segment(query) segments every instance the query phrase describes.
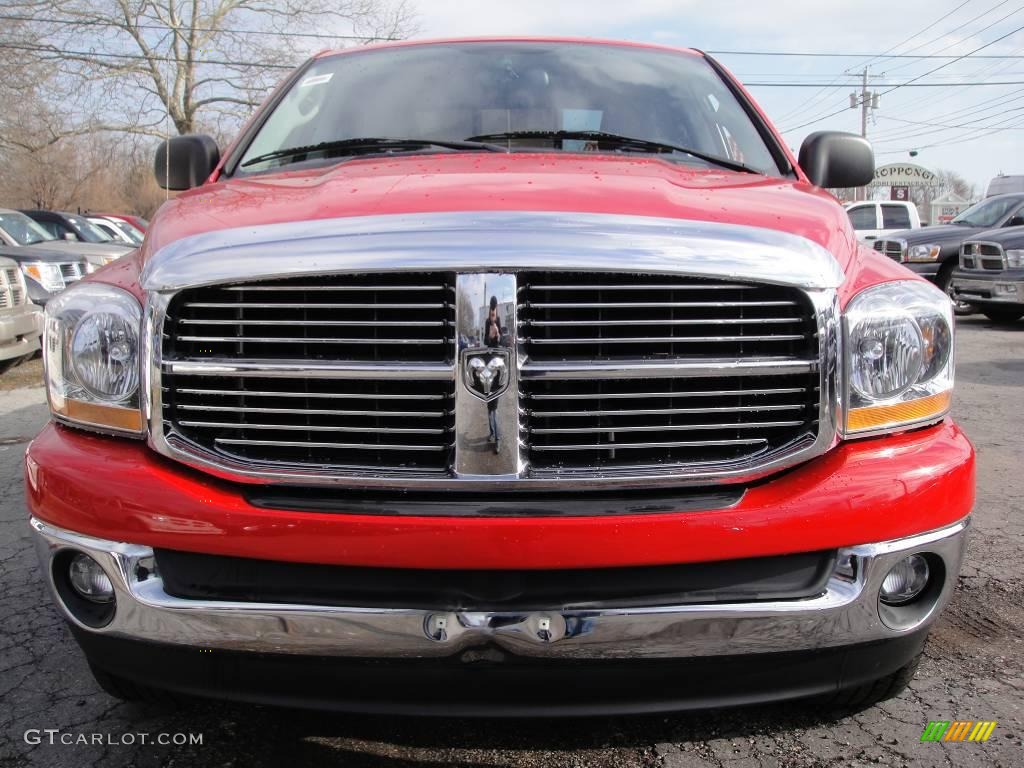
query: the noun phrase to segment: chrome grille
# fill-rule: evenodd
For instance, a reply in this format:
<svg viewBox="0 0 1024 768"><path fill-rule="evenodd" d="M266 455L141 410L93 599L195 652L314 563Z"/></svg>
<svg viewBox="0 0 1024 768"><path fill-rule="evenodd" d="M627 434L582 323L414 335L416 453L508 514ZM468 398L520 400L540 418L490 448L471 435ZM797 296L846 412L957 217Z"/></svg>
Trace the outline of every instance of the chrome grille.
<svg viewBox="0 0 1024 768"><path fill-rule="evenodd" d="M632 276L559 273L520 276L520 349L527 361L520 374L529 464L534 471L581 472L623 467L714 464L744 460L814 440L818 427L820 395L817 325L814 309L800 291L791 288L658 276ZM724 375L730 361L744 364Z"/></svg>
<svg viewBox="0 0 1024 768"><path fill-rule="evenodd" d="M26 296L20 272L16 266L8 268L0 269L0 309L4 309L16 307L26 303Z"/></svg>
<svg viewBox="0 0 1024 768"><path fill-rule="evenodd" d="M961 250L960 265L963 269L976 270L1003 271L1006 267L1003 250L1000 245L993 243L965 243Z"/></svg>
<svg viewBox="0 0 1024 768"><path fill-rule="evenodd" d="M68 262L58 264L65 283L74 282L81 279L85 273L84 262Z"/></svg>
<svg viewBox="0 0 1024 768"><path fill-rule="evenodd" d="M805 292L799 288L684 276L603 272L525 271L511 274L509 336L517 375L507 396L519 418L519 441L503 430L503 443L521 447L519 469L494 481L537 480L559 485L586 476L604 481L750 475L759 467L776 467L823 446L835 431L830 419L835 384L833 292ZM353 484L413 483L418 479L484 482L483 474L459 474L456 405L464 387L457 351L479 342L456 334L455 317L465 292L472 330L484 324L476 306L497 288L473 273L391 273L278 279L186 289L160 298L155 310L161 336L157 440L172 455L213 467L302 483L304 478L349 478ZM486 442L486 422L468 449L496 453L496 442ZM476 401L477 415L486 419L486 404Z"/></svg>
<svg viewBox="0 0 1024 768"><path fill-rule="evenodd" d="M453 438L452 377L418 376L417 367L432 363L451 367L454 350L453 276L445 274L392 274L304 278L194 289L177 294L164 320L162 398L166 431L218 455L249 463L328 466L351 470L386 468L395 472L444 472L449 464ZM286 361L293 361L295 371L267 369Z"/></svg>
<svg viewBox="0 0 1024 768"><path fill-rule="evenodd" d="M905 252L905 242L897 240L875 240L874 247L875 250L882 253L891 259L898 262L902 262Z"/></svg>

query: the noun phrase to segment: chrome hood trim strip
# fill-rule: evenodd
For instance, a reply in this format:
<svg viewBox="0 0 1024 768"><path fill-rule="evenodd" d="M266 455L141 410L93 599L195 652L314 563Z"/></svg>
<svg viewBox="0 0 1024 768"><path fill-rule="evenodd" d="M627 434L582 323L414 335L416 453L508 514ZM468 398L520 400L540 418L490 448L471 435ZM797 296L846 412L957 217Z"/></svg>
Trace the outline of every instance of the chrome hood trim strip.
<svg viewBox="0 0 1024 768"><path fill-rule="evenodd" d="M226 229L183 238L160 249L148 262L141 277L146 291L163 292L216 284L342 272L458 270L462 272L542 269L684 273L691 276L728 278L810 289L835 289L844 280L844 272L830 252L806 238L779 231L733 224L625 215L543 212L456 212L335 218Z"/></svg>

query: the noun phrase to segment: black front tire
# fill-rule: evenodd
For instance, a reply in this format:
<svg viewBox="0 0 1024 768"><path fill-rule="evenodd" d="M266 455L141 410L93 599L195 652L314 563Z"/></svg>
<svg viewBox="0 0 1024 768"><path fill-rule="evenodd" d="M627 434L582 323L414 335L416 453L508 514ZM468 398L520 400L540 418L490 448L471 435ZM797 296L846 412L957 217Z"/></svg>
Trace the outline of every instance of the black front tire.
<svg viewBox="0 0 1024 768"><path fill-rule="evenodd" d="M996 323L1012 323L1024 317L1024 309L1011 307L990 307L982 310L983 314L990 320Z"/></svg>
<svg viewBox="0 0 1024 768"><path fill-rule="evenodd" d="M164 708L175 709L188 705L189 699L177 693L140 684L112 674L90 664L90 670L97 683L103 691L113 697L126 702L153 704Z"/></svg>
<svg viewBox="0 0 1024 768"><path fill-rule="evenodd" d="M923 655L919 653L914 659L894 673L862 685L842 690L817 700L825 709L835 712L856 712L897 696L904 691L915 675Z"/></svg>

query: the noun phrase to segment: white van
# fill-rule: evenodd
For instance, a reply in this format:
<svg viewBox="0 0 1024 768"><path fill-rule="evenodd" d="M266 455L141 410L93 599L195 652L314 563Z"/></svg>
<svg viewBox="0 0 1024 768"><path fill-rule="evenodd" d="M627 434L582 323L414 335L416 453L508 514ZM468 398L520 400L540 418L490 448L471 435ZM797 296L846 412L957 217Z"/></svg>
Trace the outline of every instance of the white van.
<svg viewBox="0 0 1024 768"><path fill-rule="evenodd" d="M1000 174L992 179L987 187L986 198L1008 193L1015 193L1024 192L1024 175L1006 175Z"/></svg>
<svg viewBox="0 0 1024 768"><path fill-rule="evenodd" d="M913 203L905 201L867 201L863 202L846 203L845 207L858 239L863 242L870 242L897 231L921 228L921 222L917 208Z"/></svg>

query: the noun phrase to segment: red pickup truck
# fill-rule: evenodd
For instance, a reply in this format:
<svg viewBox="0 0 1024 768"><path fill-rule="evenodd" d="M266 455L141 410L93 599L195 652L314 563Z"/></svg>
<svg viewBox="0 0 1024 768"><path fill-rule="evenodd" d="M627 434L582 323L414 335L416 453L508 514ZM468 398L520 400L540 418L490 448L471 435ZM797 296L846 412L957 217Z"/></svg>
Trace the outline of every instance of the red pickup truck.
<svg viewBox="0 0 1024 768"><path fill-rule="evenodd" d="M102 687L123 698L186 694L355 711L531 715L670 710L817 696L831 706L860 706L898 693L912 677L926 634L956 586L974 494L974 449L948 415L953 390L953 321L949 298L923 279L858 243L843 208L823 188L859 186L873 177L873 152L862 138L828 131L808 137L797 160L741 85L713 59L697 51L601 41L509 39L414 42L318 54L287 77L224 153L206 136L180 136L160 146L154 166L161 185L184 192L158 210L142 248L75 285L46 306L46 380L53 419L26 451L27 498L46 580Z"/></svg>

